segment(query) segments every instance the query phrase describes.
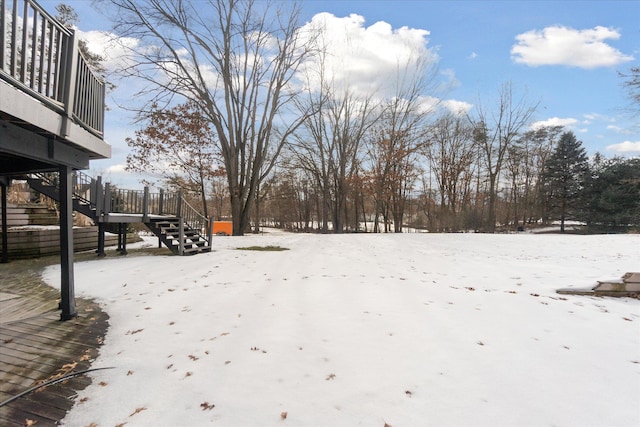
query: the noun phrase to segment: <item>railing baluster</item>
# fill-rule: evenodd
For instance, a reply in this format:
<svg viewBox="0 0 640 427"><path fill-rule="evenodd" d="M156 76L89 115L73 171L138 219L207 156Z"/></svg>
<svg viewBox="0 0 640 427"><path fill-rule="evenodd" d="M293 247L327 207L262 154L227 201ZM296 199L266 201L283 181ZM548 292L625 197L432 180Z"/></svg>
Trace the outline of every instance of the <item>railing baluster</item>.
<svg viewBox="0 0 640 427"><path fill-rule="evenodd" d="M45 91L44 95L48 97L54 97L57 92L57 87L54 82L52 82L53 53L53 45L54 39L53 24L47 21L47 28L46 35L47 47L45 51L46 53L46 59L47 63L46 68Z"/></svg>
<svg viewBox="0 0 640 427"><path fill-rule="evenodd" d="M0 70L5 70L5 55L6 43L5 39L6 33L6 19L4 18L6 13L6 0L0 0L0 9L3 17L0 21Z"/></svg>
<svg viewBox="0 0 640 427"><path fill-rule="evenodd" d="M11 80L15 80L15 86L38 98L51 108L60 113L64 112L77 123L97 136L102 137L104 124L104 83L93 72L75 44L76 33L62 26L33 0L0 0L0 11L2 18L0 22L0 70Z"/></svg>
<svg viewBox="0 0 640 427"><path fill-rule="evenodd" d="M46 37L47 21L42 17L41 21L40 48L39 58L38 83L38 88L37 90L39 93L43 93L43 80L45 65L46 52L45 48L46 44Z"/></svg>
<svg viewBox="0 0 640 427"><path fill-rule="evenodd" d="M36 86L37 50L38 42L37 44L38 36L38 11L34 8L33 15L33 20L32 33L30 38L31 40L31 57L30 66L31 64L29 87L35 90Z"/></svg>
<svg viewBox="0 0 640 427"><path fill-rule="evenodd" d="M27 29L28 25L29 5L26 1L24 3L22 21L22 48L20 54L21 59L20 68L20 75L19 79L21 83L26 84L27 68L28 62L28 33Z"/></svg>
<svg viewBox="0 0 640 427"><path fill-rule="evenodd" d="M61 102L63 98L62 95L62 89L61 75L62 39L62 34L57 30L53 24L51 26L51 42L49 47L50 51L49 61L50 69L49 67L50 76L53 80L52 83L53 83L51 95L55 100Z"/></svg>
<svg viewBox="0 0 640 427"><path fill-rule="evenodd" d="M10 69L9 69L11 77L16 78L17 75L18 49L16 48L17 44L17 32L18 10L18 2L14 0L13 4L12 13L12 19L11 28L12 26L11 35L11 44Z"/></svg>

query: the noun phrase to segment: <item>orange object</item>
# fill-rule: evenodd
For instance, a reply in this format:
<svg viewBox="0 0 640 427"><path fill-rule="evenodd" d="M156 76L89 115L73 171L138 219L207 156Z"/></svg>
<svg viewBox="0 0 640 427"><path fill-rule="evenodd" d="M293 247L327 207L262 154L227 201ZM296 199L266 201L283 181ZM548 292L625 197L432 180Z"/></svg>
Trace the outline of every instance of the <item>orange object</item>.
<svg viewBox="0 0 640 427"><path fill-rule="evenodd" d="M233 225L232 221L214 221L213 224L213 232L211 232L215 235L232 235L233 233Z"/></svg>

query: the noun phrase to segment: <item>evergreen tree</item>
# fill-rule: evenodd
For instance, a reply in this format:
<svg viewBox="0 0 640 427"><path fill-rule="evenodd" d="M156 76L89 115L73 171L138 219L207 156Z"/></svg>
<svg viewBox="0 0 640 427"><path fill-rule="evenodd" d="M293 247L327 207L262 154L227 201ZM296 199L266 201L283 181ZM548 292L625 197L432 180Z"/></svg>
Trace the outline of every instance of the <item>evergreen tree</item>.
<svg viewBox="0 0 640 427"><path fill-rule="evenodd" d="M565 219L580 217L581 209L584 205L582 197L582 193L589 168L586 153L581 141L577 140L573 132L566 132L561 137L554 152L546 162L544 171L546 192L551 201L552 211L561 221L561 232L565 232Z"/></svg>
<svg viewBox="0 0 640 427"><path fill-rule="evenodd" d="M640 159L625 159L617 157L609 160L601 160L594 162L587 191L588 209L588 221L590 225L605 227L613 230L620 227L640 226Z"/></svg>

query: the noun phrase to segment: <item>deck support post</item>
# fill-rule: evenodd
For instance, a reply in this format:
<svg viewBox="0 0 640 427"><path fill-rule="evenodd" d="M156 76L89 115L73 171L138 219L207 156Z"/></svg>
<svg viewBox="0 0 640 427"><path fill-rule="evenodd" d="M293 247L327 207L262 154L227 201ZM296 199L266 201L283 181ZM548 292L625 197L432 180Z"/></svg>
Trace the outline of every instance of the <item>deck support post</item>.
<svg viewBox="0 0 640 427"><path fill-rule="evenodd" d="M144 187L143 200L143 217L142 222L146 224L149 220L148 216L149 214L149 200L150 202L149 187L147 186Z"/></svg>
<svg viewBox="0 0 640 427"><path fill-rule="evenodd" d="M98 222L98 242L97 253L98 257L104 257L106 256L104 248L105 248L105 223L100 222L99 224Z"/></svg>
<svg viewBox="0 0 640 427"><path fill-rule="evenodd" d="M0 261L2 263L6 263L9 261L8 254L8 233L7 210L7 192L8 182L0 182L1 192L1 201L2 205L1 212L2 238L2 257Z"/></svg>
<svg viewBox="0 0 640 427"><path fill-rule="evenodd" d="M180 256L184 255L184 220L181 216L179 219L179 254Z"/></svg>
<svg viewBox="0 0 640 427"><path fill-rule="evenodd" d="M72 198L73 190L72 186L73 180L73 169L68 166L60 166L59 171L60 233L61 273L61 300L60 305L61 311L61 320L66 321L77 317L78 316L75 304L74 279L74 272L73 265L74 261L73 240L73 209Z"/></svg>
<svg viewBox="0 0 640 427"><path fill-rule="evenodd" d="M111 212L112 205L111 200L111 187L109 182L106 182L104 186L104 202L102 206L102 212L103 214L107 214Z"/></svg>
<svg viewBox="0 0 640 427"><path fill-rule="evenodd" d="M102 182L102 177L98 176L95 180L95 185L92 192L91 197L92 202L95 203L96 209L96 216L99 216L103 214L104 198L104 192Z"/></svg>
<svg viewBox="0 0 640 427"><path fill-rule="evenodd" d="M121 255L127 255L126 244L126 239L127 225L123 223L119 223L118 226L118 252L119 250Z"/></svg>

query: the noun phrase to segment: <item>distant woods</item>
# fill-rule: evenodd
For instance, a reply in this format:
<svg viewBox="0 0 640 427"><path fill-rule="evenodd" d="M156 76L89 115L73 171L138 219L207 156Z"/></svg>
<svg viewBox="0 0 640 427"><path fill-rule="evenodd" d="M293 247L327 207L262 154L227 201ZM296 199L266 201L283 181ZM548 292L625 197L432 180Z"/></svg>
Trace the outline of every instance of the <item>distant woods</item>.
<svg viewBox="0 0 640 427"><path fill-rule="evenodd" d="M207 2L134 0L108 0L115 8L115 32L138 39L124 74L147 83L136 98L145 101L137 108L143 125L128 142L133 151L128 158L128 169L157 173L167 184L190 192L211 218L233 220L235 235L258 230L263 224L292 230L330 232L402 232L406 227L445 232L515 230L560 221L580 221L595 227L619 229L640 228L640 159L587 159L580 140L560 127L531 127L538 104L506 82L491 99L479 99L471 110L450 112L438 105L437 72L426 53L397 58L396 74L383 83L363 82L331 66L332 57L321 28L301 30L297 3L242 0L211 0Z"/></svg>

